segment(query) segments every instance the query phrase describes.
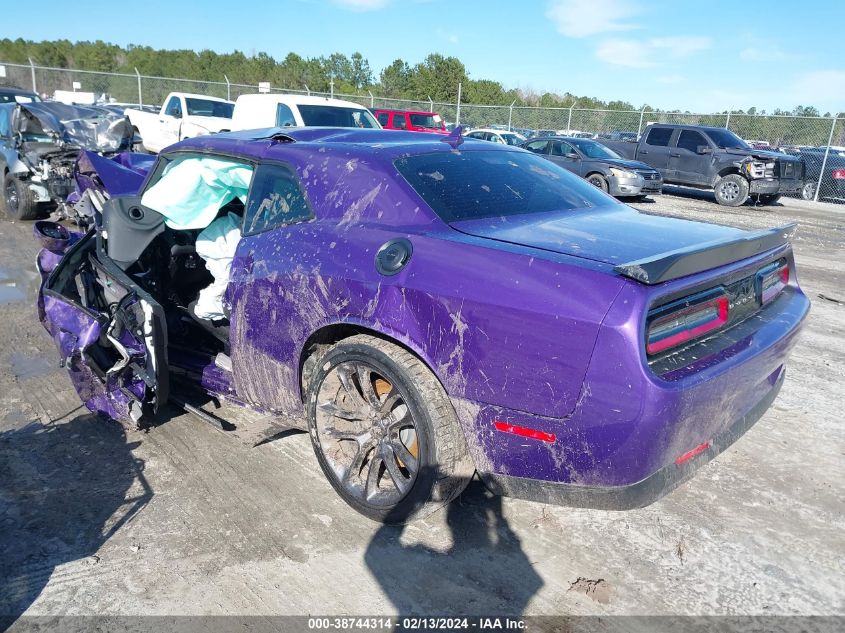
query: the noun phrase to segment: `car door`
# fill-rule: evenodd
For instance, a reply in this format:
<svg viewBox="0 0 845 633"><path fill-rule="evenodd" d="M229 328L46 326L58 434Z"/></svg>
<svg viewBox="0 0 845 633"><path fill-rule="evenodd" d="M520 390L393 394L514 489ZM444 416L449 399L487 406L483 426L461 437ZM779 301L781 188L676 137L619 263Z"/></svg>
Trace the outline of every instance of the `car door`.
<svg viewBox="0 0 845 633"><path fill-rule="evenodd" d="M245 210L242 235L233 261L226 295L231 308L230 352L234 381L238 397L263 409L283 413L302 413L296 373L279 359L291 353L289 312L296 310L312 289L300 287L303 277L290 272L305 256L297 256L297 249L304 249L310 256L314 256L313 241L301 238L303 231L314 229L313 214L294 170L281 163L263 163L256 166ZM286 257L279 255L283 247ZM301 323L301 317L293 322Z"/></svg>
<svg viewBox="0 0 845 633"><path fill-rule="evenodd" d="M645 140L638 148L637 159L651 166L660 172L662 177L666 180L670 180L671 173L669 169L670 151L670 142L675 135L676 129L669 127L652 127L649 130Z"/></svg>
<svg viewBox="0 0 845 633"><path fill-rule="evenodd" d="M171 97L166 106L163 116L159 117L160 148L162 149L180 140L180 133L183 116L181 98L175 95Z"/></svg>
<svg viewBox="0 0 845 633"><path fill-rule="evenodd" d="M391 118L391 129L403 130L407 129L407 119L405 113L392 113Z"/></svg>
<svg viewBox="0 0 845 633"><path fill-rule="evenodd" d="M573 173L578 175L582 175L582 160L580 155L573 146L564 141L558 140L552 140L550 143L550 150L549 159L553 162Z"/></svg>
<svg viewBox="0 0 845 633"><path fill-rule="evenodd" d="M86 407L93 412L115 419L131 428L137 427L144 417L152 415L167 402L169 391L167 355L167 329L163 308L120 268L104 254L103 240L93 230L72 246L43 283L39 292L43 323L58 348L61 364L68 372L72 383ZM105 212L125 212L112 208L120 197L107 202Z"/></svg>
<svg viewBox="0 0 845 633"><path fill-rule="evenodd" d="M682 129L673 143L674 147L670 147L670 158L668 172L673 180L684 183L705 185L709 182L707 176L709 166L712 159L712 153L699 153L700 148L707 148L712 152L712 146L705 136L696 130Z"/></svg>

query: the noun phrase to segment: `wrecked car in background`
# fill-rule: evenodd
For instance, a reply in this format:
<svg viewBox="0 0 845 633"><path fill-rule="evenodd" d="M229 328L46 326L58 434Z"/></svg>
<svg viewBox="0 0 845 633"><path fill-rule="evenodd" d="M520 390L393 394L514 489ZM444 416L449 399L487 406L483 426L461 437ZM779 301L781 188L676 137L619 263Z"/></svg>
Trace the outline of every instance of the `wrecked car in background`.
<svg viewBox="0 0 845 633"><path fill-rule="evenodd" d="M73 172L74 164L81 148L107 155L131 149L137 140L127 119L123 116L95 106L76 106L52 102L0 103L0 173L3 179L3 203L9 219L31 220L37 217L39 203L62 204L74 189Z"/></svg>
<svg viewBox="0 0 845 633"><path fill-rule="evenodd" d="M770 406L784 381L784 367L810 305L798 285L790 241L793 225L757 232L639 213L541 156L506 145L464 142L459 129L444 137L397 131L277 127L184 140L161 154L139 193L107 200L96 228L80 239L56 223L35 225L42 243L40 315L86 407L132 427L148 425L169 402L235 435L260 418L308 430L318 462L337 493L352 507L375 520L398 523L424 514L456 498L476 471L493 492L574 506L623 509L647 505L676 486L743 434Z"/></svg>
<svg viewBox="0 0 845 633"><path fill-rule="evenodd" d="M598 140L624 158L641 161L659 172L665 183L713 190L717 204L732 207L742 206L750 197L758 205L768 205L776 203L782 194L799 193L804 187L804 164L800 159L783 153L754 149L730 130L722 128L681 124L664 124L652 123L647 126L637 142L624 141Z"/></svg>

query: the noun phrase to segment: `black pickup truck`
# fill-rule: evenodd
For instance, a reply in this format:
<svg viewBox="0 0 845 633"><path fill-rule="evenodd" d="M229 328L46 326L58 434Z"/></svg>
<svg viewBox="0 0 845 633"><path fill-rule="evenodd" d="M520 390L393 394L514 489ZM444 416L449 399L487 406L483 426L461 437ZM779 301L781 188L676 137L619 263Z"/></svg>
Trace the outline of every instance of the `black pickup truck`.
<svg viewBox="0 0 845 633"><path fill-rule="evenodd" d="M624 157L643 162L658 170L666 183L713 190L718 203L727 206L741 206L750 196L757 204L773 204L784 193L800 192L803 186L804 164L799 158L776 152L754 149L732 132L723 128L688 125L650 124L637 142L598 140Z"/></svg>

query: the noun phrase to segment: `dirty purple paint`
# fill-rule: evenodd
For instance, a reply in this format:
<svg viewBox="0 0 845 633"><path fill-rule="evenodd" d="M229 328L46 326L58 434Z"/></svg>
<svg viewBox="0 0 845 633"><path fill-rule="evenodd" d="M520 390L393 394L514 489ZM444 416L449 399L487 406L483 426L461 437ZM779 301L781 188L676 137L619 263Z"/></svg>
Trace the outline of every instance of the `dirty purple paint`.
<svg viewBox="0 0 845 633"><path fill-rule="evenodd" d="M272 142L253 131L194 138L170 148L240 156L251 161L274 160L289 164L299 176L317 219L242 238L234 261L227 296L233 316L230 336L233 376L231 383L217 370L203 371L199 380L210 392L233 395L250 405L279 413L302 415L300 372L303 352L316 333L341 325L354 325L390 337L414 351L433 370L453 400L478 470L524 478L593 486L618 486L635 483L673 462L676 457L731 426L773 390L809 305L794 279L778 303L776 317L763 320L742 341L707 358L689 358L670 377L655 375L644 352L645 316L654 304L713 286L744 267L752 270L780 256L793 263L790 248L649 287L613 272L614 263L742 233L737 230L642 215L608 197L604 206L541 218L526 216L509 225L505 220L478 221L456 228L442 221L396 171L392 161L410 153L455 151L436 137L413 133L308 128L286 131L296 143ZM410 264L390 278L377 274L373 258L381 245L401 236L414 244ZM555 442L541 442L495 431L496 420L555 434ZM81 317L48 299L47 310L53 323ZM93 396L88 405L110 412L117 407L108 394ZM467 142L458 151L522 151Z"/></svg>

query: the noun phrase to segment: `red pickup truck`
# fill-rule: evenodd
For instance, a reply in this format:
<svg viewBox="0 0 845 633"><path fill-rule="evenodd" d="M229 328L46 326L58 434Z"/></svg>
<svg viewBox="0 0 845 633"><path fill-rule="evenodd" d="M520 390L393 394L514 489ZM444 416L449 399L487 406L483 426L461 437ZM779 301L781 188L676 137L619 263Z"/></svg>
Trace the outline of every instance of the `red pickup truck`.
<svg viewBox="0 0 845 633"><path fill-rule="evenodd" d="M437 113L431 112L390 110L378 109L373 112L384 129L439 133L448 134L445 124L441 116Z"/></svg>

